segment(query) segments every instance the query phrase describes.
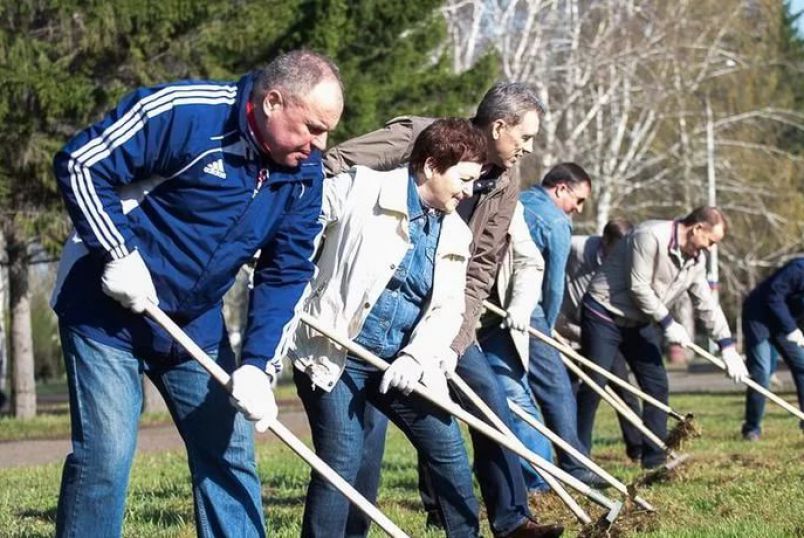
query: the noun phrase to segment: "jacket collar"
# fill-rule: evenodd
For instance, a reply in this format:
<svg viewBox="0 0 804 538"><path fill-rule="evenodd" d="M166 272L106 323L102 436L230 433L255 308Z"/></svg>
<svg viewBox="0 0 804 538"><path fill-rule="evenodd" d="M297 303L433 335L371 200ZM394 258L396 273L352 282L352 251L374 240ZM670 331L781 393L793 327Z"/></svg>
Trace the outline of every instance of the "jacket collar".
<svg viewBox="0 0 804 538"><path fill-rule="evenodd" d="M408 217L408 168L404 166L394 170L388 173L392 174L392 180L384 182L379 193L378 204L382 210L403 214Z"/></svg>
<svg viewBox="0 0 804 538"><path fill-rule="evenodd" d="M472 232L457 212L452 212L443 217L437 250L439 255L444 254L458 256L466 256L472 239Z"/></svg>
<svg viewBox="0 0 804 538"><path fill-rule="evenodd" d="M409 173L407 167L401 167L387 173L392 175L389 181L384 181L378 197L378 205L382 210L397 213L409 220L408 207L408 200ZM445 215L442 220L440 236L437 249L439 253L460 256L466 256L472 237L471 231L456 211Z"/></svg>
<svg viewBox="0 0 804 538"><path fill-rule="evenodd" d="M670 228L670 235L668 245L668 254L675 262L680 267L690 266L699 262L702 256L706 255L699 255L698 257L690 258L686 257L680 249L678 237L679 229L679 220L674 220L669 222Z"/></svg>

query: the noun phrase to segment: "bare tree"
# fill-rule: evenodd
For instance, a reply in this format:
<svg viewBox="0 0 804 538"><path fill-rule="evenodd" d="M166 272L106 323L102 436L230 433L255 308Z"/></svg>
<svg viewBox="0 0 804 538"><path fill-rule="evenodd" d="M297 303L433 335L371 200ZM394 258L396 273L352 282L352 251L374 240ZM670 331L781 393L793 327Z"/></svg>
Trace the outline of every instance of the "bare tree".
<svg viewBox="0 0 804 538"><path fill-rule="evenodd" d="M545 169L561 159L578 161L594 174L596 218L579 224L599 231L612 216L621 213L633 219L676 216L706 202L706 167L707 163L705 105L708 99L714 111L715 159L719 206L737 215L735 233L762 234L755 243L725 244L723 274L732 292L732 303L747 287L747 266L777 263L781 256L802 248L802 216L794 210L802 207L801 159L777 146L775 133L781 125L804 128L804 118L789 109L779 88L770 88L766 78L774 63L774 26L779 20L780 3L769 0L750 2L734 0L726 6L714 3L619 0L449 0L444 7L456 69L465 69L491 47L498 53L504 78L528 82L535 87L549 109L543 121L541 145L535 156L522 162L522 177L536 182ZM756 188L757 178L797 178L799 188L787 186L781 193ZM778 199L780 195L795 198L793 202Z"/></svg>

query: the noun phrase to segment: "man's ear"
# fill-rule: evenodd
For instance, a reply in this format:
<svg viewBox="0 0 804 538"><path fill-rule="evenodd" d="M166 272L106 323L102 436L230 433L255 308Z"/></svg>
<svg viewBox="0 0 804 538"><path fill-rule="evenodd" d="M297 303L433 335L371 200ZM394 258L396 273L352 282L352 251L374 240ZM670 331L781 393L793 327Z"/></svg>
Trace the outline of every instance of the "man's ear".
<svg viewBox="0 0 804 538"><path fill-rule="evenodd" d="M497 119L492 123L491 128L491 133L492 139L497 140L500 138L502 132L507 126L506 122L502 119Z"/></svg>
<svg viewBox="0 0 804 538"><path fill-rule="evenodd" d="M266 117L270 117L272 113L281 109L284 105L284 99L282 93L275 89L273 89L266 93L262 103L263 108L263 112Z"/></svg>

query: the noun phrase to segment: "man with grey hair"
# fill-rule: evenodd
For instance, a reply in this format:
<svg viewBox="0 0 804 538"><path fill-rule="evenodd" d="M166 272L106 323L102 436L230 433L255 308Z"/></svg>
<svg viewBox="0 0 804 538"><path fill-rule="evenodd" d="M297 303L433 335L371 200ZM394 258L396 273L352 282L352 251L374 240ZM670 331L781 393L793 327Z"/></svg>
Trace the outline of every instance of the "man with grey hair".
<svg viewBox="0 0 804 538"><path fill-rule="evenodd" d="M260 487L254 460L252 421L260 432L268 428L277 412L272 386L296 323L296 315L315 269L311 259L321 232L322 156L328 132L336 127L344 105L338 70L325 57L306 51L292 51L236 82L183 81L134 91L99 122L75 135L54 159L54 171L76 230L64 250L52 304L58 315L69 386L73 450L65 462L56 520L56 536L120 536L142 398L141 376L144 371L161 392L188 450L198 536L261 536L265 534ZM258 252L240 367L236 368L224 325L220 305L238 270ZM228 391L219 385L164 330L141 314L149 303L158 304L232 376Z"/></svg>
<svg viewBox="0 0 804 538"><path fill-rule="evenodd" d="M482 177L476 182L474 195L460 203L457 210L472 230L473 238L466 279L466 307L461 328L451 347L451 356L441 358L442 368L449 373L456 372L510 427L511 419L504 390L476 342L476 327L483 309L482 304L491 291L501 259L509 241L508 232L519 193L518 180L512 168L522 156L533 151L533 144L545 109L533 90L527 84L503 82L496 84L485 94L472 121L487 136L488 158ZM531 520L526 487L517 456L480 434L470 431L474 447L474 465L494 536L529 537L559 535L564 529L558 525L540 525ZM325 163L328 173L336 174L358 164L382 171L394 168L408 161L415 138L434 118L400 117L390 121L384 128L346 142L327 152ZM383 450L387 420L370 408L363 420L373 428L367 428L363 466L358 477L357 487L370 499L376 498L378 483L364 480L365 476L377 476ZM429 492L427 470L420 465L420 486L431 523L438 523L438 507ZM368 520L353 509L346 534L353 537L365 534Z"/></svg>

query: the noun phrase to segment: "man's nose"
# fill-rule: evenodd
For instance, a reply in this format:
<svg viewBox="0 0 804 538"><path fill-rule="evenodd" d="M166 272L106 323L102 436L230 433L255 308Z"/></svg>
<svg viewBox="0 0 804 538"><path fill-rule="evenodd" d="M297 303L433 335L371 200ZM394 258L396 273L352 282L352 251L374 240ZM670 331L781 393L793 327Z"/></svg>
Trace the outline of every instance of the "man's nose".
<svg viewBox="0 0 804 538"><path fill-rule="evenodd" d="M323 133L313 137L311 144L322 152L326 151L326 147L327 143L328 133Z"/></svg>

